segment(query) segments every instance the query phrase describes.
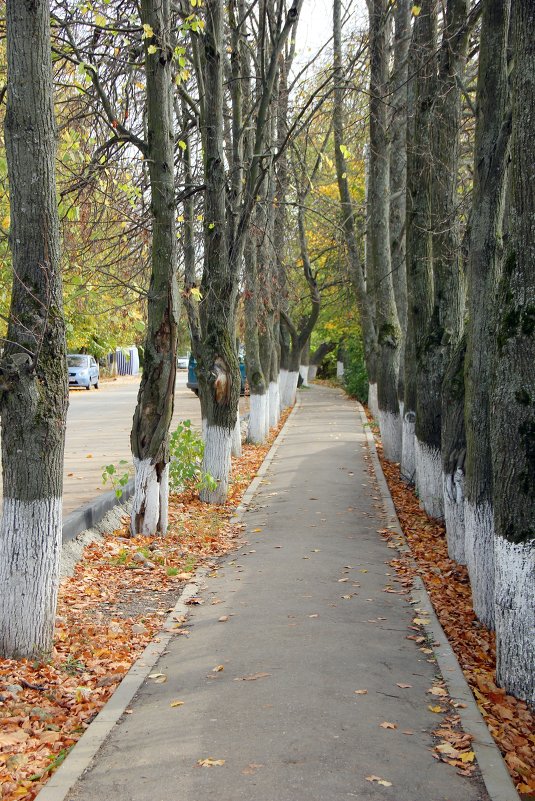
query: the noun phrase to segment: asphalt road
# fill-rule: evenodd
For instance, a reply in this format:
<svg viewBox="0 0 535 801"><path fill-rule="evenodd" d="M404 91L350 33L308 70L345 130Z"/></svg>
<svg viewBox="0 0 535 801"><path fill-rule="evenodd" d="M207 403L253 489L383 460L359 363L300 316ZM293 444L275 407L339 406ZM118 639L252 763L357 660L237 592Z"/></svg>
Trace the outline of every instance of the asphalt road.
<svg viewBox="0 0 535 801"><path fill-rule="evenodd" d="M112 463L116 465L123 459L128 461L127 469L131 464L130 433L140 378L124 376L112 381L101 381L99 390L71 390L68 414L65 453L63 511L64 517L101 494L112 489L110 484L102 485L103 466ZM182 370L177 373L173 427L181 420L190 419L195 426L200 427L200 406L198 398L186 386L187 372Z"/></svg>

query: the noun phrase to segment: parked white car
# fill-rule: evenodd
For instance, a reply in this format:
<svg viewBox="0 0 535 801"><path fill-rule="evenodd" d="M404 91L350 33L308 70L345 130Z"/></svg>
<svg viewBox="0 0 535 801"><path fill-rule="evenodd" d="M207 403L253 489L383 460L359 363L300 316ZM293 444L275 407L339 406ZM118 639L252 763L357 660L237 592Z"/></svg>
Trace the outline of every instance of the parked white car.
<svg viewBox="0 0 535 801"><path fill-rule="evenodd" d="M84 354L68 354L67 358L69 386L74 388L78 387L90 390L92 384L97 390L99 386L99 368L98 364L93 356Z"/></svg>

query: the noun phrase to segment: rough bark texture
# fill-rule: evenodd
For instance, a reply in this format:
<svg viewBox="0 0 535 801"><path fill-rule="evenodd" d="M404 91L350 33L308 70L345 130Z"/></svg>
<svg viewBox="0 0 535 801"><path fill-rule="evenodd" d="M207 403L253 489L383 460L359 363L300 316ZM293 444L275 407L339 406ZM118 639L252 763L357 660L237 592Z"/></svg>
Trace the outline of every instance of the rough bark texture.
<svg viewBox="0 0 535 801"><path fill-rule="evenodd" d="M464 503L464 470L466 451L466 443L464 417L464 363L466 348L466 339L462 337L452 355L444 378L442 396L442 469L444 500L444 513L449 557L461 564L465 564Z"/></svg>
<svg viewBox="0 0 535 801"><path fill-rule="evenodd" d="M2 437L3 508L0 532L0 655L13 658L39 656L51 649L58 587L62 524L61 513L65 427L68 398L66 354L59 253L59 231L55 175L56 130L53 105L49 7L47 0L8 0L7 5L7 53L9 74L5 128L11 212L10 242L14 275L7 337L0 365L0 404Z"/></svg>
<svg viewBox="0 0 535 801"><path fill-rule="evenodd" d="M486 0L483 9L477 93L473 203L471 219L471 233L467 275L468 290L467 349L465 364L465 420L467 445L465 491L466 558L470 575L475 612L486 626L492 627L494 614L492 502L493 490L490 439L490 387L492 372L492 356L495 346L495 307L497 287L501 272L502 248L502 225L507 169L508 144L510 127L507 67L507 52L510 0ZM483 526L477 521L486 521Z"/></svg>
<svg viewBox="0 0 535 801"><path fill-rule="evenodd" d="M206 25L204 41L205 65L205 163L204 264L201 288L202 300L200 307L201 338L197 371L200 391L204 400L207 423L203 469L214 477L218 483L215 490L203 490L200 498L211 503L223 503L227 496L232 433L235 428L240 388L240 372L234 342L233 318L237 285L234 264L229 255L226 220L226 183L223 141L223 115L224 109L223 86L223 36L224 14L222 0L206 0Z"/></svg>
<svg viewBox="0 0 535 801"><path fill-rule="evenodd" d="M404 397L404 358L407 323L406 231L407 138L408 70L408 55L410 40L410 0L397 0L394 11L395 28L394 37L394 61L390 86L391 96L390 145L390 242L392 275L397 312L401 331L400 361L397 392L401 402Z"/></svg>
<svg viewBox="0 0 535 801"><path fill-rule="evenodd" d="M385 458L394 461L401 461L401 424L397 391L401 335L394 294L390 248L390 194L389 149L387 131L388 121L386 99L388 92L388 47L387 0L373 0L370 15L370 172L368 190L368 217L371 228L371 243L372 281L375 310L375 327L377 335L377 381L379 418Z"/></svg>
<svg viewBox="0 0 535 801"><path fill-rule="evenodd" d="M404 372L404 437L401 470L406 479L412 481L415 474L414 428L416 413L416 365L423 346L427 325L431 315L433 300L431 228L431 132L430 128L432 104L434 98L436 69L434 56L437 34L437 0L422 0L420 14L415 19L409 57L409 75L413 76L409 88L410 99L409 106L407 163L406 265L407 269L408 309Z"/></svg>
<svg viewBox="0 0 535 801"><path fill-rule="evenodd" d="M432 175L431 186L431 207L434 304L418 360L416 434L420 447L424 445L432 452L440 457L441 443L442 384L449 360L461 336L464 307L464 285L460 260L460 239L457 190L458 180L459 142L461 119L461 83L463 76L468 43L467 17L469 8L468 0L448 0L440 50L436 91L431 120ZM432 516L443 516L442 470L438 470L430 496L419 495L424 507ZM417 485L422 489L424 483L417 474Z"/></svg>
<svg viewBox="0 0 535 801"><path fill-rule="evenodd" d="M144 466L143 470L136 469L136 483L131 520L132 535L166 533L167 510L160 509L158 514L146 514L150 496L156 493L162 501L166 501L167 491L161 484L167 480L168 472L165 468L169 461L168 444L169 429L173 413L176 367L177 334L179 303L176 273L176 260L173 99L172 92L173 80L169 0L143 0L141 7L142 22L151 26L154 36L145 40L145 63L147 90L148 161L151 191L152 235L151 258L151 276L147 308L147 331L144 366L132 428L131 445L135 464ZM148 51L151 47L157 47L155 54ZM151 476L146 475L149 465Z"/></svg>
<svg viewBox="0 0 535 801"><path fill-rule="evenodd" d="M375 380L375 363L377 340L372 308L367 294L365 277L358 246L354 213L347 176L348 170L344 150L344 82L342 54L341 11L341 0L333 0L333 79L334 85L333 126L336 172L340 199L342 223L348 259L350 277L355 293L362 333L368 374L370 382Z"/></svg>
<svg viewBox="0 0 535 801"><path fill-rule="evenodd" d="M509 692L535 706L535 606L533 602L535 580L535 224L535 6L528 0L515 0L512 7L512 30L514 57L512 84L511 188L510 235L500 289L497 352L492 399L491 431L493 464L496 579L495 589L498 681Z"/></svg>

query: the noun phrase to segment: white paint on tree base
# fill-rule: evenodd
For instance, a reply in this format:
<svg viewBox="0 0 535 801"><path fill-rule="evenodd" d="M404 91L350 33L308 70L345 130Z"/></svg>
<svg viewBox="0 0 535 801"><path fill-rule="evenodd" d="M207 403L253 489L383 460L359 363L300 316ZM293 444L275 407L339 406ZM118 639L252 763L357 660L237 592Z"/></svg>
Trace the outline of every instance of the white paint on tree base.
<svg viewBox="0 0 535 801"><path fill-rule="evenodd" d="M310 382L316 379L318 369L318 365L309 365L308 372L308 381Z"/></svg>
<svg viewBox="0 0 535 801"><path fill-rule="evenodd" d="M296 371L288 371L282 394L281 403L283 409L293 406L296 399L297 386L299 373Z"/></svg>
<svg viewBox="0 0 535 801"><path fill-rule="evenodd" d="M237 458L241 457L242 453L242 447L241 426L240 419L239 408L238 406L236 421L233 431L232 437L231 454L233 457Z"/></svg>
<svg viewBox="0 0 535 801"><path fill-rule="evenodd" d="M378 415L378 419L383 449L384 456L389 462L399 463L401 459L402 449L402 421L399 414L379 410Z"/></svg>
<svg viewBox="0 0 535 801"><path fill-rule="evenodd" d="M465 556L470 578L473 606L475 612L479 620L489 629L494 629L494 528L493 511L491 505L488 501L477 505L465 499L464 511L465 529Z"/></svg>
<svg viewBox="0 0 535 801"><path fill-rule="evenodd" d="M206 418L202 418L201 425L201 435L204 442L206 438L206 432L208 424L208 422Z"/></svg>
<svg viewBox="0 0 535 801"><path fill-rule="evenodd" d="M202 466L202 471L208 473L218 482L215 490L203 489L200 494L201 500L208 503L221 504L225 502L227 498L231 461L232 432L220 426L208 425L206 430L204 455Z"/></svg>
<svg viewBox="0 0 535 801"><path fill-rule="evenodd" d="M260 444L264 443L267 437L268 431L267 425L269 409L269 402L267 393L259 394L251 393L250 398L250 408L247 441L253 444Z"/></svg>
<svg viewBox="0 0 535 801"><path fill-rule="evenodd" d="M169 512L169 464L166 464L164 469L160 478L160 488L159 492L160 509L159 532L163 537L167 533Z"/></svg>
<svg viewBox="0 0 535 801"><path fill-rule="evenodd" d="M402 423L402 452L400 470L403 478L411 483L415 483L415 413L410 410L403 414Z"/></svg>
<svg viewBox="0 0 535 801"><path fill-rule="evenodd" d="M344 375L344 363L341 361L337 361L336 371L336 375L339 380L343 379Z"/></svg>
<svg viewBox="0 0 535 801"><path fill-rule="evenodd" d="M441 455L439 450L421 442L415 436L415 456L416 488L422 506L429 516L442 520L444 514L444 506Z"/></svg>
<svg viewBox="0 0 535 801"><path fill-rule="evenodd" d="M288 370L282 368L279 373L279 388L280 410L281 412L284 411L283 398L286 384L288 375Z"/></svg>
<svg viewBox="0 0 535 801"><path fill-rule="evenodd" d="M279 423L280 417L280 401L279 382L273 381L269 383L268 398L268 418L269 428L275 427Z"/></svg>
<svg viewBox="0 0 535 801"><path fill-rule="evenodd" d="M457 467L454 475L443 473L444 514L449 557L459 564L466 564L465 545L464 502L464 471Z"/></svg>
<svg viewBox="0 0 535 801"><path fill-rule="evenodd" d="M534 542L515 544L497 535L494 540L495 568L495 608L497 667L497 681L508 693L525 700L535 708L535 604L533 603L535 587L535 546Z"/></svg>
<svg viewBox="0 0 535 801"><path fill-rule="evenodd" d="M302 382L302 386L308 387L308 382L309 366L307 365L300 365L299 370L299 375L301 376Z"/></svg>
<svg viewBox="0 0 535 801"><path fill-rule="evenodd" d="M368 400L368 406L369 410L373 417L377 420L378 418L378 392L376 383L369 383Z"/></svg>
<svg viewBox="0 0 535 801"><path fill-rule="evenodd" d="M161 490L156 468L151 459L140 460L134 457L135 477L135 486L132 505L131 520L131 532L132 536L140 535L145 536L152 536L156 534L160 518L160 508ZM138 523L138 515L142 515L141 527Z"/></svg>
<svg viewBox="0 0 535 801"><path fill-rule="evenodd" d="M5 656L17 658L41 655L51 649L59 583L62 533L62 502L60 498L54 498L26 501L4 498L0 535L0 596L2 600L0 624L0 653Z"/></svg>

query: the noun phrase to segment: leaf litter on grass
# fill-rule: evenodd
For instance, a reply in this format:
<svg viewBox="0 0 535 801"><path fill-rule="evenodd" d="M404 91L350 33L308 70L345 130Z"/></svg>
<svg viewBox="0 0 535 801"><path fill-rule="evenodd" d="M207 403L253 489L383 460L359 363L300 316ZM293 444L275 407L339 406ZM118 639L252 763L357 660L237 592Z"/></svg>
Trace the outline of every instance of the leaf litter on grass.
<svg viewBox="0 0 535 801"><path fill-rule="evenodd" d="M263 447L244 445L242 458L233 461L229 499L223 507L205 507L190 491L170 497L169 534L165 538L138 537L130 540L126 516L122 528L86 547L73 575L62 582L58 604L53 652L48 660L0 660L0 801L32 801L105 704L131 666L161 627L186 582L191 581L195 566L215 567L214 560L237 547L244 527L230 522L240 499L259 468L270 446L286 419L288 411ZM175 622L174 635L186 633L184 617Z"/></svg>

